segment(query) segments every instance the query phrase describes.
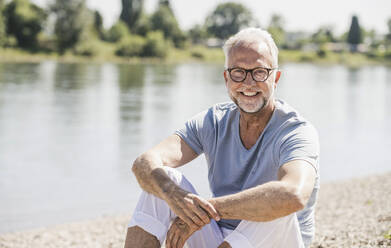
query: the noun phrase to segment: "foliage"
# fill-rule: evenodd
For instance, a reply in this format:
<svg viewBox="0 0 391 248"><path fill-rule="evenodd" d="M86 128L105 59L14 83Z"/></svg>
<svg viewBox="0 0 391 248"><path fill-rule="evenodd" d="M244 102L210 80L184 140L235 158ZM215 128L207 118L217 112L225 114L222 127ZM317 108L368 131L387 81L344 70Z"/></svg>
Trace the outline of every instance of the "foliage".
<svg viewBox="0 0 391 248"><path fill-rule="evenodd" d="M120 16L120 20L124 22L128 27L131 30L135 27L137 22L141 16L142 12L143 4L143 0L122 0L122 10Z"/></svg>
<svg viewBox="0 0 391 248"><path fill-rule="evenodd" d="M170 45L168 41L164 39L163 33L160 31L152 31L147 34L145 38L141 36L137 35L128 35L120 41L115 52L117 56L129 57L133 57L137 56L144 57L156 57L163 58L167 56Z"/></svg>
<svg viewBox="0 0 391 248"><path fill-rule="evenodd" d="M77 43L89 39L93 32L92 33L94 19L91 11L87 9L86 4L86 0L69 0L65 1L61 0L55 0L51 7L51 9L55 15L56 20L55 23L55 33L57 38L58 48L62 54L66 49L74 47Z"/></svg>
<svg viewBox="0 0 391 248"><path fill-rule="evenodd" d="M221 39L225 39L232 35L236 33L241 29L248 26L252 26L256 24L256 22L251 13L246 7L238 3L229 2L227 3L223 3L218 5L214 11L207 18L205 24L208 32L214 36Z"/></svg>
<svg viewBox="0 0 391 248"><path fill-rule="evenodd" d="M150 18L149 16L143 13L142 14L137 23L136 24L135 28L132 30L133 32L134 33L145 37L147 34L147 33L151 31L152 29Z"/></svg>
<svg viewBox="0 0 391 248"><path fill-rule="evenodd" d="M328 42L335 42L335 39L333 35L332 31L330 27L320 27L312 36L312 41L316 44L321 45Z"/></svg>
<svg viewBox="0 0 391 248"><path fill-rule="evenodd" d="M47 17L47 13L41 8L34 4L29 2L29 0L13 0L6 5L4 11L6 22L6 31L8 35L13 35L17 40L18 46L25 48L35 48L37 45L37 37L39 33L43 28L44 23Z"/></svg>
<svg viewBox="0 0 391 248"><path fill-rule="evenodd" d="M0 47L4 46L6 42L6 31L5 20L3 16L3 0L0 0Z"/></svg>
<svg viewBox="0 0 391 248"><path fill-rule="evenodd" d="M377 50L382 43L382 40L378 38L378 36L375 30L373 29L366 31L364 37L365 42L369 44L369 47L373 50Z"/></svg>
<svg viewBox="0 0 391 248"><path fill-rule="evenodd" d="M351 46L351 51L353 52L357 51L357 45L361 43L362 41L362 34L358 20L358 17L353 15L350 28L348 34L347 41Z"/></svg>
<svg viewBox="0 0 391 248"><path fill-rule="evenodd" d="M275 42L278 47L281 47L285 45L285 32L283 27L284 25L284 21L282 16L277 14L273 14L271 18L270 23L267 29L268 31L272 36Z"/></svg>
<svg viewBox="0 0 391 248"><path fill-rule="evenodd" d="M136 35L128 35L127 37L121 40L116 51L116 54L120 56L129 57L138 56L142 56L146 42L144 38L140 36Z"/></svg>
<svg viewBox="0 0 391 248"><path fill-rule="evenodd" d="M175 46L179 48L183 48L186 38L179 27L178 23L168 1L160 1L158 9L152 14L151 19L151 24L152 30L158 31L162 31L166 39L173 41Z"/></svg>
<svg viewBox="0 0 391 248"><path fill-rule="evenodd" d="M193 44L200 44L205 40L207 39L208 34L205 27L200 25L196 25L190 29L188 33L188 35L190 39Z"/></svg>
<svg viewBox="0 0 391 248"><path fill-rule="evenodd" d="M386 34L386 40L385 40L387 47L390 47L391 45L391 17L390 20L389 18L387 22L388 30L388 34Z"/></svg>
<svg viewBox="0 0 391 248"><path fill-rule="evenodd" d="M143 54L141 55L148 57L158 57L163 58L167 56L170 46L168 42L164 39L163 33L160 31L155 31L148 33L146 39L146 43L143 50Z"/></svg>
<svg viewBox="0 0 391 248"><path fill-rule="evenodd" d="M100 14L98 10L94 11L94 28L99 37L102 39L104 38L104 33L103 22L103 18L101 14Z"/></svg>
<svg viewBox="0 0 391 248"><path fill-rule="evenodd" d="M93 39L82 40L81 42L78 42L74 48L74 54L84 56L94 56L98 55L99 51L99 40L95 38L96 39L91 38Z"/></svg>
<svg viewBox="0 0 391 248"><path fill-rule="evenodd" d="M113 25L108 31L106 35L106 40L112 42L117 42L129 35L129 30L127 26L124 22L120 21L119 21Z"/></svg>

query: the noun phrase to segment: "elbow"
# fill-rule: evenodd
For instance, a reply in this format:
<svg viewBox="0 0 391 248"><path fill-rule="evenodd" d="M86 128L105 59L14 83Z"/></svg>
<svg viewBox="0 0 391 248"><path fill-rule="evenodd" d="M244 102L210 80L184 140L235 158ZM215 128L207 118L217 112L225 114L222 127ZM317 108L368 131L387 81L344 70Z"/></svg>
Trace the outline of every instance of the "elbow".
<svg viewBox="0 0 391 248"><path fill-rule="evenodd" d="M285 191L285 198L286 200L284 206L285 204L285 210L286 210L288 214L299 211L305 208L306 205L309 198L305 196L300 188L295 185L292 185L286 184Z"/></svg>
<svg viewBox="0 0 391 248"><path fill-rule="evenodd" d="M132 168L131 168L134 175L138 178L138 176L142 176L145 174L149 174L156 165L161 163L156 154L152 152L149 151L144 153L137 157L135 161L133 163Z"/></svg>
<svg viewBox="0 0 391 248"><path fill-rule="evenodd" d="M131 168L133 173L134 174L136 175L138 168L139 170L140 162L140 157L138 157L133 163Z"/></svg>
<svg viewBox="0 0 391 248"><path fill-rule="evenodd" d="M134 175L137 177L138 173L139 173L143 166L143 163L144 165L146 160L147 162L147 156L148 158L147 154L143 154L136 158L136 159L133 163L132 168L131 168Z"/></svg>
<svg viewBox="0 0 391 248"><path fill-rule="evenodd" d="M308 199L299 189L295 189L293 193L292 194L292 204L293 212L296 212L304 209L307 203Z"/></svg>

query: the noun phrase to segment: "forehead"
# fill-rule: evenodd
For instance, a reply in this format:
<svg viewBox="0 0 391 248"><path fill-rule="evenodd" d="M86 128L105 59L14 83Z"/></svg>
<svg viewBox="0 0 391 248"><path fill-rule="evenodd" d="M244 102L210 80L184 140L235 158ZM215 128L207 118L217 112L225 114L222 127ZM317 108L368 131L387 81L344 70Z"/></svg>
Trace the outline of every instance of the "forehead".
<svg viewBox="0 0 391 248"><path fill-rule="evenodd" d="M244 68L249 69L256 67L265 67L272 68L272 59L271 55L270 50L266 43L254 43L246 44L244 43L233 46L228 55L228 68L236 67L240 67Z"/></svg>

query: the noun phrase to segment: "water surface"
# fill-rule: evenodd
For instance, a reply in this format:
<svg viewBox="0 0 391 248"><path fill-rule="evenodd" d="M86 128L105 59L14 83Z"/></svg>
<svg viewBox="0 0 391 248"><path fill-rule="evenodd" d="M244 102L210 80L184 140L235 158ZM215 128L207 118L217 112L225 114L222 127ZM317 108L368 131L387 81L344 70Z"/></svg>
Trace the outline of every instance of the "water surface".
<svg viewBox="0 0 391 248"><path fill-rule="evenodd" d="M217 102L228 101L222 74L223 66L218 64L204 64L194 63L171 65L144 64L140 65L96 64L65 64L50 61L39 63L0 63L0 232L14 231L113 214L132 212L140 191L134 177L130 172L130 166L136 156L169 135L187 119ZM318 128L321 144L321 174L322 182L363 176L391 170L391 157L386 155L391 149L391 69L383 66L375 66L351 69L341 66L320 66L308 64L283 64L281 69L283 73L277 89L277 95L292 105ZM202 195L209 196L205 158L200 157L182 170Z"/></svg>

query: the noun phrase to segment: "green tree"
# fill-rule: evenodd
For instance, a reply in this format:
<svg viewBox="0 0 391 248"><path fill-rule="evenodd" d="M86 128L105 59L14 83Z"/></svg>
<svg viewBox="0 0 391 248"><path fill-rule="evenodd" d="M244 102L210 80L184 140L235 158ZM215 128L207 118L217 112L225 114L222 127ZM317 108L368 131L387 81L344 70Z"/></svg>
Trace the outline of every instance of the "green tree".
<svg viewBox="0 0 391 248"><path fill-rule="evenodd" d="M391 17L390 20L389 18L387 22L388 30L388 34L386 34L385 41L387 47L389 48L391 45Z"/></svg>
<svg viewBox="0 0 391 248"><path fill-rule="evenodd" d="M285 42L285 38L284 21L282 16L277 14L273 14L271 17L271 19L269 25L267 29L268 31L272 36L277 46L282 47L284 46Z"/></svg>
<svg viewBox="0 0 391 248"><path fill-rule="evenodd" d="M141 16L136 24L135 28L132 31L135 33L144 37L148 34L147 33L151 31L152 29L151 21L149 16L144 13L142 13Z"/></svg>
<svg viewBox="0 0 391 248"><path fill-rule="evenodd" d="M170 46L168 42L164 39L163 33L160 31L155 31L148 33L146 37L146 43L143 50L143 54L141 55L148 57L156 57L163 58L167 56Z"/></svg>
<svg viewBox="0 0 391 248"><path fill-rule="evenodd" d="M352 52L356 52L358 44L362 43L362 34L358 19L358 17L353 15L350 28L348 34L347 41L350 46L350 48Z"/></svg>
<svg viewBox="0 0 391 248"><path fill-rule="evenodd" d="M165 38L173 41L175 46L180 48L184 46L184 41L185 43L186 38L180 28L173 12L170 6L169 1L165 0L166 1L160 1L159 4L158 9L152 14L151 19L151 24L152 30L159 31L159 30L163 32Z"/></svg>
<svg viewBox="0 0 391 248"><path fill-rule="evenodd" d="M100 38L103 39L104 33L103 22L103 18L99 11L95 10L94 13L94 28Z"/></svg>
<svg viewBox="0 0 391 248"><path fill-rule="evenodd" d="M144 47L146 42L144 38L140 36L136 35L128 35L128 36L120 41L116 50L116 54L119 56L128 57L138 56L142 56Z"/></svg>
<svg viewBox="0 0 391 248"><path fill-rule="evenodd" d="M248 26L256 25L256 22L251 13L246 7L238 3L229 2L227 3L223 3L218 5L214 11L207 17L205 24L208 32L214 36L221 39L225 39L232 35L236 33L241 29Z"/></svg>
<svg viewBox="0 0 391 248"><path fill-rule="evenodd" d="M188 35L191 40L192 43L195 44L200 44L206 39L208 35L205 27L197 24L188 31Z"/></svg>
<svg viewBox="0 0 391 248"><path fill-rule="evenodd" d="M127 24L128 28L131 30L135 27L137 22L141 16L143 7L143 0L122 0L122 10L120 16L120 20Z"/></svg>
<svg viewBox="0 0 391 248"><path fill-rule="evenodd" d="M37 38L42 29L47 17L47 13L43 9L27 0L13 0L6 5L4 11L5 18L6 22L6 31L8 35L13 35L16 39L19 46L25 48L35 48L37 45Z"/></svg>
<svg viewBox="0 0 391 248"><path fill-rule="evenodd" d="M127 26L124 22L120 21L119 21L113 25L108 31L106 36L106 40L112 42L117 42L129 35L129 30Z"/></svg>
<svg viewBox="0 0 391 248"><path fill-rule="evenodd" d="M331 27L323 26L325 27L320 27L312 36L312 42L316 44L320 45L324 44L328 42L335 42L336 40L334 37Z"/></svg>
<svg viewBox="0 0 391 248"><path fill-rule="evenodd" d="M3 15L3 0L0 0L0 47L5 45L6 39L6 32L5 21Z"/></svg>
<svg viewBox="0 0 391 248"><path fill-rule="evenodd" d="M55 0L51 8L51 9L55 15L56 20L55 23L55 32L59 50L62 54L66 49L74 47L77 43L89 39L92 34L94 18L93 19L93 14L86 6L86 0Z"/></svg>

